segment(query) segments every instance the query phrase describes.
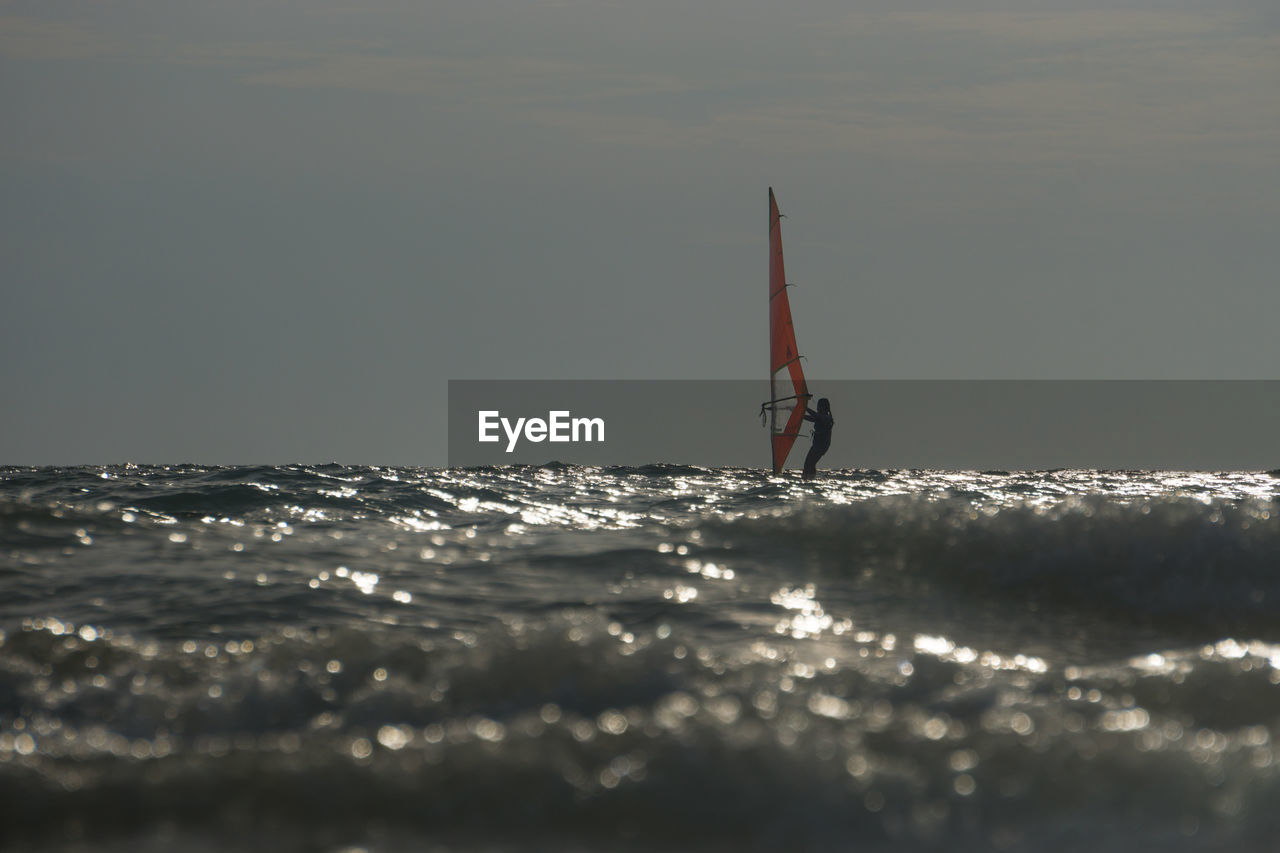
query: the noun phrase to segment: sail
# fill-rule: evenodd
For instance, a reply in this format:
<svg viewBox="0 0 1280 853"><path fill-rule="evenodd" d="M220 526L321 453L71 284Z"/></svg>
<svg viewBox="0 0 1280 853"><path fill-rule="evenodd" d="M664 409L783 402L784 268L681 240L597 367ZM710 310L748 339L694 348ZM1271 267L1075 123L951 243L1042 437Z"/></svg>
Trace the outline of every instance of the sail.
<svg viewBox="0 0 1280 853"><path fill-rule="evenodd" d="M769 193L769 316L770 338L770 401L765 404L769 411L771 433L773 474L780 473L791 449L800 433L809 395L796 342L786 285L781 236L780 213L771 187Z"/></svg>

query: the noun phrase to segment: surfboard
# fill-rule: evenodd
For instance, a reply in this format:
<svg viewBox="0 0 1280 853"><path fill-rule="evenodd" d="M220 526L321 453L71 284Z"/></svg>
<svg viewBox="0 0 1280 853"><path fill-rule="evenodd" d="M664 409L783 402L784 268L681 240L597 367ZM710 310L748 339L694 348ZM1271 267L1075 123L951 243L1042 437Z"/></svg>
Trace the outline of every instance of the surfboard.
<svg viewBox="0 0 1280 853"><path fill-rule="evenodd" d="M771 436L772 469L775 476L782 471L792 447L800 433L807 404L810 398L797 345L788 295L783 256L780 212L771 186L769 192L769 330L770 370L769 377L770 399L762 404L761 413L767 413Z"/></svg>

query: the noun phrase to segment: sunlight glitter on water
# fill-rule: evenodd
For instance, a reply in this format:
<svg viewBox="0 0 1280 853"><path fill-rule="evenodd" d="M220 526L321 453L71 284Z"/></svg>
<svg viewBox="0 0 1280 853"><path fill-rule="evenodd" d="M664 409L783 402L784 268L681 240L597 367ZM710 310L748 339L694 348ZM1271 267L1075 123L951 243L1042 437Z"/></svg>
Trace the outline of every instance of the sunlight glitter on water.
<svg viewBox="0 0 1280 853"><path fill-rule="evenodd" d="M0 507L7 578L0 660L9 688L0 691L0 765L18 799L42 790L50 838L78 807L123 789L162 804L168 789L197 786L232 804L261 777L296 793L323 779L378 825L468 827L498 815L553 848L554 816L592 811L648 827L652 802L691 839L708 830L706 813L734 814L745 835L722 843L795 837L738 804L757 798L839 830L796 849L836 849L848 838L870 838L887 850L959 840L972 849L1006 848L1029 852L1068 822L1092 846L1087 827L1158 826L1171 813L1194 822L1205 848L1266 835L1268 795L1278 778L1280 652L1274 632L1277 479L1266 476L1096 472L829 472L810 484L749 470L528 468L455 471L288 466L275 469L157 468L15 474L22 497ZM287 801L263 797L238 816L291 826ZM108 769L114 789L86 770L86 760Z"/></svg>

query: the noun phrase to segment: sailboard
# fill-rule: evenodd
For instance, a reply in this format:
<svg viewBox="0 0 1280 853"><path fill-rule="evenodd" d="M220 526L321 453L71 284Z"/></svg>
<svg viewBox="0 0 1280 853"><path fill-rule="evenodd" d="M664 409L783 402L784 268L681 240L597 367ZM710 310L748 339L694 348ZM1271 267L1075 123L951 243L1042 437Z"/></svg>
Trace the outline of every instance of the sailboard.
<svg viewBox="0 0 1280 853"><path fill-rule="evenodd" d="M771 436L772 467L774 476L781 472L793 445L800 434L807 405L810 398L796 341L785 277L779 207L771 187L769 193L769 283L770 399L761 406L762 415L767 413Z"/></svg>

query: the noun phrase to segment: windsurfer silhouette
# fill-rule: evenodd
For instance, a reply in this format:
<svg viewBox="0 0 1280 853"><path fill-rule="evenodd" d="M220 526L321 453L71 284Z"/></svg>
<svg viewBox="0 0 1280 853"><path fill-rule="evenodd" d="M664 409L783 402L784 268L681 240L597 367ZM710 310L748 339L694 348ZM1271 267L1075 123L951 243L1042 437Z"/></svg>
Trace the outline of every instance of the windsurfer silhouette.
<svg viewBox="0 0 1280 853"><path fill-rule="evenodd" d="M834 424L828 398L821 398L818 402L816 411L806 408L804 419L815 423L812 435L812 446L805 459L802 475L804 479L813 478L816 474L816 464L830 447L832 429Z"/></svg>

